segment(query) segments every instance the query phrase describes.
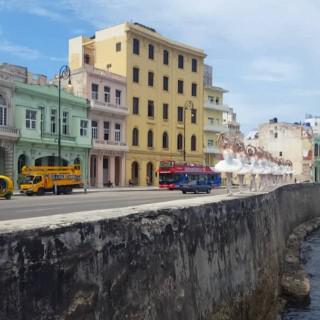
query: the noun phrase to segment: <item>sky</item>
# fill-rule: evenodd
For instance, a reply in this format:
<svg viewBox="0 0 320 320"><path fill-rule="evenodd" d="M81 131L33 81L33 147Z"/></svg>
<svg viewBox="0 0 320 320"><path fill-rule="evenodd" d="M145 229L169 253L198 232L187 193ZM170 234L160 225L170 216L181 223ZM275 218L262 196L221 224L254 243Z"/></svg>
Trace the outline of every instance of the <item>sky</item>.
<svg viewBox="0 0 320 320"><path fill-rule="evenodd" d="M142 0L0 0L0 61L26 66L31 72L45 74L51 77L58 72L60 66L67 63L68 49L68 39L81 35L91 36L97 30L128 21L141 23L154 28L164 36L205 50L207 56L205 63L212 65L214 74L214 85L221 86L229 91L225 96L225 103L235 109L242 131L246 133L272 118L277 117L279 121L293 122L303 121L306 113L320 116L320 106L318 102L320 97L320 40L320 0L164 0L160 1Z"/></svg>

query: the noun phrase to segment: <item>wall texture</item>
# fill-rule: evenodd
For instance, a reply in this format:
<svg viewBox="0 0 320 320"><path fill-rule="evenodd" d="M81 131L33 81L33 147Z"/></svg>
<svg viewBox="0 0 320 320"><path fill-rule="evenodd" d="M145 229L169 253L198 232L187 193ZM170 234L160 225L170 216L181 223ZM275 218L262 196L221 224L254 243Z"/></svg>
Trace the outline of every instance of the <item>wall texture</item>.
<svg viewBox="0 0 320 320"><path fill-rule="evenodd" d="M244 320L275 319L279 279L286 238L293 229L302 222L320 214L317 204L320 192L320 185L306 184L282 187L270 193L215 202L213 198L202 198L203 204L198 204L192 200L169 207L129 210L130 215L100 214L100 218L90 221L77 217L82 223L67 223L65 219L60 217L60 223L47 226L34 220L34 227L21 223L15 228L5 223L0 226L0 319L15 320L61 319L72 320L146 319L155 320L213 320L231 319Z"/></svg>

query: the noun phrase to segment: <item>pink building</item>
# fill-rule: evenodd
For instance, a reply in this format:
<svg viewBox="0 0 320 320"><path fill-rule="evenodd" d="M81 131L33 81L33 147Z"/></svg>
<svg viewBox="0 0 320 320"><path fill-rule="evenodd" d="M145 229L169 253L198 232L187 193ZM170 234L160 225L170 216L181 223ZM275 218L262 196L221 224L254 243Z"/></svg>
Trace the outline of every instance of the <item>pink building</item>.
<svg viewBox="0 0 320 320"><path fill-rule="evenodd" d="M83 68L76 69L72 71L72 83L75 95L87 98L90 102L89 120L91 120L92 134L92 147L89 158L89 185L97 187L102 187L107 186L109 182L117 186L123 186L125 183L125 157L128 147L126 140L126 118L128 114L128 109L126 105L126 78L107 71L95 68L87 64Z"/></svg>

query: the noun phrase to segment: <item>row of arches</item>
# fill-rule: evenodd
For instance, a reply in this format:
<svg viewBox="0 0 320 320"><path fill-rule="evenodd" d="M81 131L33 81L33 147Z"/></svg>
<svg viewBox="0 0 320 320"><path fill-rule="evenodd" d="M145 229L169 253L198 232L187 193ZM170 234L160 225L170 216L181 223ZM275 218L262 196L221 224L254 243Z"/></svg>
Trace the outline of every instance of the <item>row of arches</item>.
<svg viewBox="0 0 320 320"><path fill-rule="evenodd" d="M139 180L141 180L140 173L140 169L141 169L139 164L137 161L133 161L131 165L131 183L134 185L140 185L142 181ZM146 165L146 185L153 185L154 183L154 167L152 162L148 162Z"/></svg>
<svg viewBox="0 0 320 320"><path fill-rule="evenodd" d="M134 128L132 132L132 145L135 146L139 146L139 132L138 128ZM148 148L153 148L154 146L154 135L153 130L149 129L147 135L147 144ZM164 149L168 149L169 147L169 136L167 132L165 130L162 135L162 148ZM177 150L182 150L184 141L183 140L183 136L182 134L178 134L176 144ZM191 151L196 151L197 145L197 140L195 135L191 135Z"/></svg>

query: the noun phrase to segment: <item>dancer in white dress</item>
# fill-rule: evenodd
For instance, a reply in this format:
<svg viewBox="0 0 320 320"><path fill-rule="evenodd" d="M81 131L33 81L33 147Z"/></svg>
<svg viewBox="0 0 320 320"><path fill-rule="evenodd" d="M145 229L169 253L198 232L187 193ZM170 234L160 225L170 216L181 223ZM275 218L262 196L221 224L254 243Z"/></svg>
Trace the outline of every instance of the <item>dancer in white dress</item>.
<svg viewBox="0 0 320 320"><path fill-rule="evenodd" d="M250 160L250 172L251 176L250 187L250 191L257 191L256 176L259 172L258 162L257 151L256 147L252 146L253 145L248 145L246 148L247 153Z"/></svg>
<svg viewBox="0 0 320 320"><path fill-rule="evenodd" d="M247 174L251 173L251 168L249 164L248 157L245 146L244 145L242 142L238 142L237 145L237 158L239 162L240 166L240 170L237 173L238 178L239 182L239 192L241 193L243 192L244 178Z"/></svg>
<svg viewBox="0 0 320 320"><path fill-rule="evenodd" d="M226 184L227 190L228 195L232 195L232 175L238 171L240 170L241 166L240 162L235 158L234 152L235 144L228 138L223 134L221 134L218 138L218 144L222 151L223 156L224 160L219 161L215 166L215 170L219 172L227 174L226 175L227 180Z"/></svg>

